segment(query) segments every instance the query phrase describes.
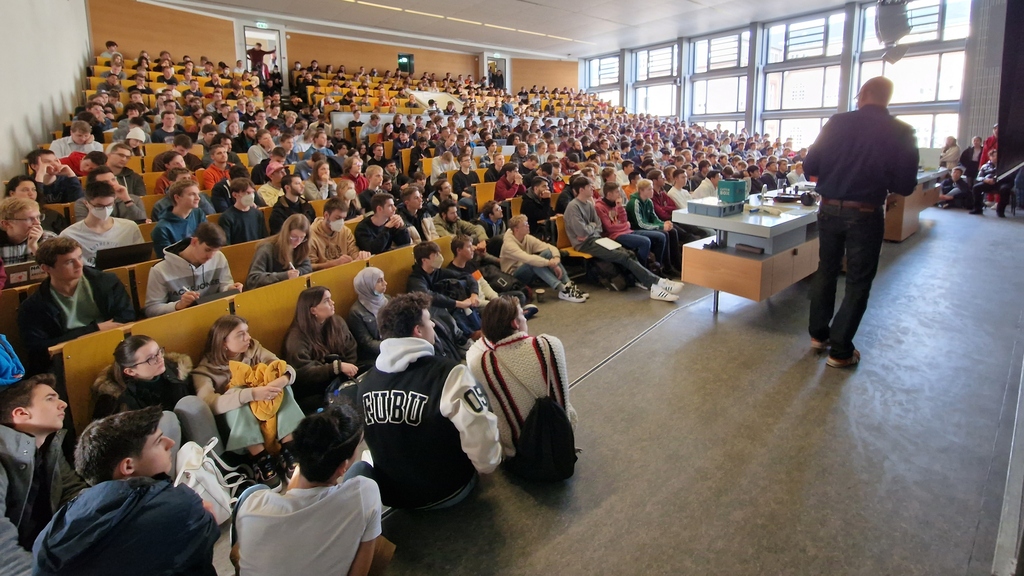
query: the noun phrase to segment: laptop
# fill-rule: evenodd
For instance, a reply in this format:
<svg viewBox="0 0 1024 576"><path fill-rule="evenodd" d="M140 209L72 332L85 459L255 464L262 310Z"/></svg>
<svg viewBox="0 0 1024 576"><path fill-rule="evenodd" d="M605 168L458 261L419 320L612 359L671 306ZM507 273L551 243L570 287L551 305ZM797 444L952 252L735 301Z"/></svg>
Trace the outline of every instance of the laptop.
<svg viewBox="0 0 1024 576"><path fill-rule="evenodd" d="M95 268L102 270L135 264L147 261L153 259L153 242L144 242L144 243L122 246L106 249L96 251Z"/></svg>
<svg viewBox="0 0 1024 576"><path fill-rule="evenodd" d="M7 279L6 288L13 288L41 282L47 275L42 270L41 265L33 261L4 267L8 277Z"/></svg>

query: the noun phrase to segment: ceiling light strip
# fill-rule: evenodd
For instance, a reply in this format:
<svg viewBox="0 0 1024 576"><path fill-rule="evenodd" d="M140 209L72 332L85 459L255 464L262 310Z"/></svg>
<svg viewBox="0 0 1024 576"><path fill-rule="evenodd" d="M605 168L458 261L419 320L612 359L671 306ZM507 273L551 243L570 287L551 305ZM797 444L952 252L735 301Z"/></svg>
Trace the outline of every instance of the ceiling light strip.
<svg viewBox="0 0 1024 576"><path fill-rule="evenodd" d="M519 29L517 29L517 31L522 33L539 36L546 36L546 34L535 32Z"/></svg>
<svg viewBox="0 0 1024 576"><path fill-rule="evenodd" d="M398 7L389 6L368 2L361 0L357 0L357 3L363 5L379 8L396 11L403 11L403 9Z"/></svg>
<svg viewBox="0 0 1024 576"><path fill-rule="evenodd" d="M548 34L547 37L560 40L567 41L572 41L572 39L564 37L557 36Z"/></svg>
<svg viewBox="0 0 1024 576"><path fill-rule="evenodd" d="M464 23L476 25L483 25L481 24L483 23L469 20L447 16L446 19L449 20Z"/></svg>
<svg viewBox="0 0 1024 576"><path fill-rule="evenodd" d="M417 11L416 10L406 9L405 12L410 14L414 14L424 16L441 19L445 16L435 14Z"/></svg>
<svg viewBox="0 0 1024 576"><path fill-rule="evenodd" d="M516 29L514 28L484 23L483 25L486 27L504 30L511 31L516 31Z"/></svg>

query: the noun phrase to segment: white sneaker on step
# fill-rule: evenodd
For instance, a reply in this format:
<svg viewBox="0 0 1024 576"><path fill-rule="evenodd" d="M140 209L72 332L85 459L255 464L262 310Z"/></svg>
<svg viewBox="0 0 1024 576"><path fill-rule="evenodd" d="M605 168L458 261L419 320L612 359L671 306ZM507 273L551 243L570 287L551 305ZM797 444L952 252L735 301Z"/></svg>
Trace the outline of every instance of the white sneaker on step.
<svg viewBox="0 0 1024 576"><path fill-rule="evenodd" d="M651 286L650 293L650 298L654 300L673 302L679 300L679 296L671 293L661 286L657 284Z"/></svg>
<svg viewBox="0 0 1024 576"><path fill-rule="evenodd" d="M671 280L669 279L663 278L658 281L657 285L673 295L677 295L681 293L685 285L681 282Z"/></svg>

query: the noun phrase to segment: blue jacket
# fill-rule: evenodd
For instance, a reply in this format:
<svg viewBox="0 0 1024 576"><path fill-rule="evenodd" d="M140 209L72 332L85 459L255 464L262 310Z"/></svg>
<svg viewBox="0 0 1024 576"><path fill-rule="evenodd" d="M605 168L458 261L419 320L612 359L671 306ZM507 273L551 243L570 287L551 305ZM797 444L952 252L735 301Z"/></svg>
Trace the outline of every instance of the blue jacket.
<svg viewBox="0 0 1024 576"><path fill-rule="evenodd" d="M201 498L187 486L174 487L168 479L135 478L103 482L85 491L58 511L36 540L33 549L35 575L73 574L77 576L98 575L217 575L213 565L213 548L221 533L214 517L203 508Z"/></svg>
<svg viewBox="0 0 1024 576"><path fill-rule="evenodd" d="M157 258L163 258L163 250L167 247L193 235L198 225L206 220L206 216L201 208L196 208L191 211L187 218L183 219L171 211L167 211L162 218L152 230L152 238L155 253Z"/></svg>

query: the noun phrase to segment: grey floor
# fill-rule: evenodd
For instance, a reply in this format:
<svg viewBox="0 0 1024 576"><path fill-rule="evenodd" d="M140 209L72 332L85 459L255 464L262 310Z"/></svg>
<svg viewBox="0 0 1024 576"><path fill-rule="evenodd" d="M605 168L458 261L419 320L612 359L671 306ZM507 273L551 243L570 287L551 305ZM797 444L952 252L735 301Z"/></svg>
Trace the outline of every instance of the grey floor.
<svg viewBox="0 0 1024 576"><path fill-rule="evenodd" d="M885 244L869 309L857 338L863 364L851 370L833 370L806 347L807 283L801 283L760 304L723 294L721 312L714 317L708 290L688 286L680 304L653 303L637 290L617 295L592 286L588 304L544 303L530 330L558 335L566 345L572 379L577 379L570 398L581 418L576 441L583 450L574 479L560 486L521 485L499 472L485 478L477 492L455 509L429 513L396 512L385 522L384 533L398 547L388 574L739 574L980 575L990 571L1021 365L1022 254L1015 248L1024 220L928 209L922 231L901 244Z"/></svg>

